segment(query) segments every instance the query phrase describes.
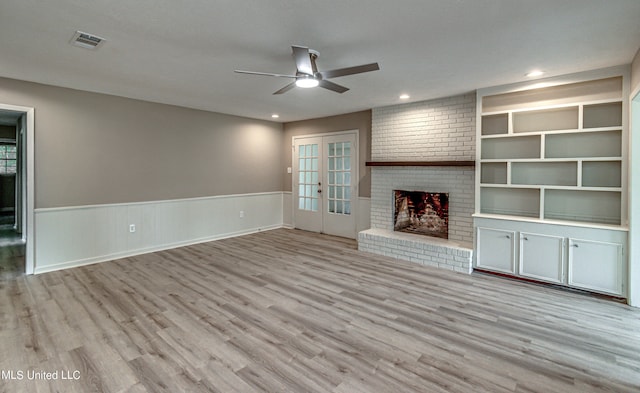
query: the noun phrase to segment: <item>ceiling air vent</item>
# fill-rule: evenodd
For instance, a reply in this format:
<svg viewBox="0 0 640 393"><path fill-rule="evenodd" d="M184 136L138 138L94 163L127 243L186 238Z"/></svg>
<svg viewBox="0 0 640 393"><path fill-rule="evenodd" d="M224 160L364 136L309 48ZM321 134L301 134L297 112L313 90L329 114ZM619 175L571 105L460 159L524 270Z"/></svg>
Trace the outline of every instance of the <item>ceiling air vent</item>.
<svg viewBox="0 0 640 393"><path fill-rule="evenodd" d="M91 49L96 49L104 43L105 39L98 36L79 31L76 31L70 42L72 45L77 46L84 48Z"/></svg>

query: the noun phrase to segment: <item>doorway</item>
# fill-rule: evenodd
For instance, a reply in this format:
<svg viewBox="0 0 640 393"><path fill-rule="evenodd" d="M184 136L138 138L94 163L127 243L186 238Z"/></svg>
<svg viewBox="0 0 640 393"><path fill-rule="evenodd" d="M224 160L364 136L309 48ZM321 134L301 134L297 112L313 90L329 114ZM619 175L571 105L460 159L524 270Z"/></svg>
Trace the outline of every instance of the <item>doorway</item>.
<svg viewBox="0 0 640 393"><path fill-rule="evenodd" d="M0 269L4 276L15 274L34 274L33 211L34 201L33 162L34 108L0 104Z"/></svg>
<svg viewBox="0 0 640 393"><path fill-rule="evenodd" d="M293 174L294 226L299 229L351 238L356 238L356 218L354 214L357 210L358 149L357 145L358 135L357 130L327 134L293 138Z"/></svg>

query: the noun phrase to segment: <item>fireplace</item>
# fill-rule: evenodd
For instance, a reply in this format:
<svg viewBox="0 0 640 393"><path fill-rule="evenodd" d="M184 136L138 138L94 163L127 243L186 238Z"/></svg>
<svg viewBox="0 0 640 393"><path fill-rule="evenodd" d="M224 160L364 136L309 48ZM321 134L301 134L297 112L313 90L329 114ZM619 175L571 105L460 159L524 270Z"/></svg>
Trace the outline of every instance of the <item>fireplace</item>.
<svg viewBox="0 0 640 393"><path fill-rule="evenodd" d="M471 167L431 167L380 166L372 168L371 192L371 228L360 232L358 238L358 249L364 251L417 263L423 265L452 270L468 274L472 269L473 249L472 251L473 238L472 215L474 211L475 169ZM406 192L433 193L438 190L440 205L449 208L446 216L435 218L432 214L426 216L434 218L431 222L446 223L447 231L438 237L421 235L394 230L396 214L395 204L396 190L402 200L402 191ZM407 216L411 218L409 200L407 200ZM430 200L423 196L417 197L418 201ZM417 204L412 202L413 210Z"/></svg>
<svg viewBox="0 0 640 393"><path fill-rule="evenodd" d="M370 229L359 232L358 249L363 251L404 260L423 265L467 273L471 272L472 266L474 235L472 217L475 211L476 111L476 94L470 94L427 101L396 105L372 109L371 160L367 165L371 171ZM445 193L438 195L449 211L442 216L430 213L424 219L431 217L433 226L445 227L446 231L428 231L430 236L418 235L394 230L397 214L395 200L396 191L419 191ZM412 213L407 199L405 214L409 219ZM421 213L413 211L414 219ZM425 197L418 197L421 202ZM416 203L412 202L414 210Z"/></svg>
<svg viewBox="0 0 640 393"><path fill-rule="evenodd" d="M394 200L394 231L397 231L448 239L448 193L438 193L419 191L393 190Z"/></svg>

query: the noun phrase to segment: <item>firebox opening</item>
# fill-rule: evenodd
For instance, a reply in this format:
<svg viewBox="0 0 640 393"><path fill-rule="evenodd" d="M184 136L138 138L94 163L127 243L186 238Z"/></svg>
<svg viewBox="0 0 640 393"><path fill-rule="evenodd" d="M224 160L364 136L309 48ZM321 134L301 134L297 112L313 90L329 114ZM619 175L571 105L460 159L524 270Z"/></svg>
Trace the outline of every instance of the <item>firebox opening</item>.
<svg viewBox="0 0 640 393"><path fill-rule="evenodd" d="M436 193L420 191L393 190L395 207L394 220L394 231L404 232L448 239L448 193Z"/></svg>

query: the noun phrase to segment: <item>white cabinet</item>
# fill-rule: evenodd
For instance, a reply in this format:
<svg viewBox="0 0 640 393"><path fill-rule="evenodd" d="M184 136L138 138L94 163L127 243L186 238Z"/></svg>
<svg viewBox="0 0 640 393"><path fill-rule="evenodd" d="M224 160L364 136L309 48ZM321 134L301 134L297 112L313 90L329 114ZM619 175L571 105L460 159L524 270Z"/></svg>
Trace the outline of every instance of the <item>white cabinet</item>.
<svg viewBox="0 0 640 393"><path fill-rule="evenodd" d="M474 221L476 229L476 258L474 262L474 269L496 272L508 275L611 295L622 297L626 297L625 282L626 272L625 251L628 235L625 229L616 230L583 226L509 220L494 218L476 217Z"/></svg>
<svg viewBox="0 0 640 393"><path fill-rule="evenodd" d="M514 246L515 232L511 231L499 230L487 228L478 228L477 259L476 267L509 274L515 274L515 248Z"/></svg>
<svg viewBox="0 0 640 393"><path fill-rule="evenodd" d="M544 235L531 233L521 232L520 237L519 270L519 274L527 278L561 284L564 280L565 260L565 238L557 236Z"/></svg>
<svg viewBox="0 0 640 393"><path fill-rule="evenodd" d="M618 295L623 295L623 249L621 244L579 239L569 239L569 268L568 283L570 286Z"/></svg>
<svg viewBox="0 0 640 393"><path fill-rule="evenodd" d="M544 83L528 82L477 90L476 155L476 186L474 224L476 231L474 268L618 296L626 297L627 259L624 252L628 242L628 72L620 68L546 79Z"/></svg>

